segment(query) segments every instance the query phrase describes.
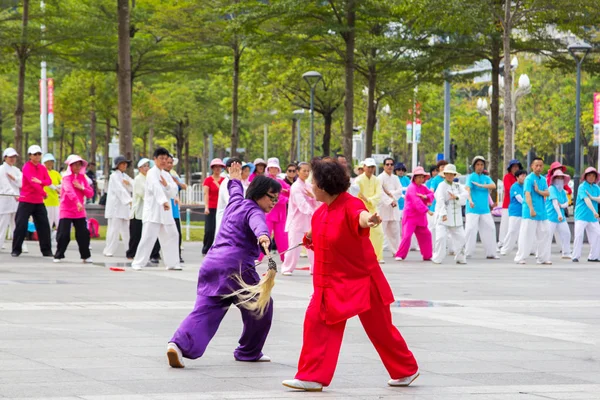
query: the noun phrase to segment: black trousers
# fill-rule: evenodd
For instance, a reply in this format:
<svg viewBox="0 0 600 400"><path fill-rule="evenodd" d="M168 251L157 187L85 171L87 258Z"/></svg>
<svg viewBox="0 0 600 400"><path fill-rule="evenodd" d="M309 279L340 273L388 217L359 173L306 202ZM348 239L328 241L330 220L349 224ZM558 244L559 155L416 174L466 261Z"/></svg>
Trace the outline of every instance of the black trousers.
<svg viewBox="0 0 600 400"><path fill-rule="evenodd" d="M60 259L65 258L64 254L71 240L71 224L75 229L75 236L79 249L80 259L85 260L91 257L89 246L90 246L90 234L87 225L86 218L68 219L70 218L60 218L57 230L57 250L53 258Z"/></svg>
<svg viewBox="0 0 600 400"><path fill-rule="evenodd" d="M216 208L209 208L209 214L204 217L206 217L205 222L205 229L203 243L203 247L202 254L206 254L212 245L214 241L215 232L216 228Z"/></svg>
<svg viewBox="0 0 600 400"><path fill-rule="evenodd" d="M181 254L182 237L181 222L180 218L174 218L179 235L179 256L180 260L182 259Z"/></svg>
<svg viewBox="0 0 600 400"><path fill-rule="evenodd" d="M134 218L130 220L129 230L130 236L128 249L126 252L126 257L131 259L135 258L138 246L141 239L143 224L142 220L136 219ZM157 240L152 251L150 258L158 260L160 259L160 245L158 240Z"/></svg>
<svg viewBox="0 0 600 400"><path fill-rule="evenodd" d="M15 217L15 229L13 234L12 253L20 255L22 251L22 245L28 230L28 225L29 217L33 215L33 221L35 225L37 233L41 252L45 256L52 256L50 229L46 207L43 203L39 204L20 202Z"/></svg>

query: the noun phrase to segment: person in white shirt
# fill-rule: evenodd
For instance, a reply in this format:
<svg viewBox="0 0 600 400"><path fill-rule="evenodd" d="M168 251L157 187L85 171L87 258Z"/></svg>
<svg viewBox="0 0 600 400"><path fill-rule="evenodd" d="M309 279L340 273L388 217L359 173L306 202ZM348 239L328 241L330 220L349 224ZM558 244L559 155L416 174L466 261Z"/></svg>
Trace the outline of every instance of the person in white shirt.
<svg viewBox="0 0 600 400"><path fill-rule="evenodd" d="M398 206L398 201L402 194L403 188L398 178L393 172L395 163L392 158L385 158L383 166L384 171L378 176L382 186L382 193L378 208L378 212L382 220L382 228L391 252L395 254L399 247L401 232L400 234L401 213Z"/></svg>
<svg viewBox="0 0 600 400"><path fill-rule="evenodd" d="M220 185L218 199L216 216L215 237L216 239L220 227L225 210L229 201L229 192L227 186L228 186L229 178L228 174L231 166L235 163L236 164L242 165L241 159L233 157L226 160L226 171L227 173L224 178ZM245 191L246 187L244 187L244 195Z"/></svg>
<svg viewBox="0 0 600 400"><path fill-rule="evenodd" d="M154 151L154 166L147 172L144 202L142 236L132 266L133 270L141 270L147 265L152 250L157 239L159 240L167 270L181 270L178 248L178 242L179 236L171 209L171 200L178 195L178 187L172 176L165 169L171 155L165 148L159 147Z"/></svg>
<svg viewBox="0 0 600 400"><path fill-rule="evenodd" d="M126 246L128 246L129 238L129 224L132 202L133 181L125 172L127 168L131 165L131 161L122 156L119 156L114 159L114 171L110 176L107 193L107 197L105 209L105 217L108 222L106 237L106 245L104 249L103 254L108 257L112 257L116 252L119 245L119 236L121 237Z"/></svg>
<svg viewBox="0 0 600 400"><path fill-rule="evenodd" d="M7 229L14 230L15 221L15 217L19 202L18 203L20 189L22 185L22 172L15 166L18 154L14 148L7 148L3 154L4 163L0 167L0 248L3 248L7 233Z"/></svg>
<svg viewBox="0 0 600 400"><path fill-rule="evenodd" d="M432 261L437 264L441 264L447 253L447 240L449 236L453 244L453 248L455 252L455 261L459 264L466 264L465 243L466 245L465 231L463 225L462 208L466 203L468 194L464 188L458 183L453 182L454 178L458 176L455 165L448 163L440 173L445 179L438 184L435 194L436 203L435 210L435 224L437 233L434 244L434 250Z"/></svg>

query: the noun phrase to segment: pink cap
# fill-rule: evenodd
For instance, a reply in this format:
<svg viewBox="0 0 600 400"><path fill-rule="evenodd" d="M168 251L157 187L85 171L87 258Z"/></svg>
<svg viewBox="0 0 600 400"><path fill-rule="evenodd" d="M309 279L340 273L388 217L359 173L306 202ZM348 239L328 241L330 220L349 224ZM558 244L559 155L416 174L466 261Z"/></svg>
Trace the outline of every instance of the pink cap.
<svg viewBox="0 0 600 400"><path fill-rule="evenodd" d="M561 169L556 169L553 174L552 176L552 180L559 177L564 179L564 184L567 185L571 179L569 175L565 174Z"/></svg>
<svg viewBox="0 0 600 400"><path fill-rule="evenodd" d="M591 173L595 173L596 175L596 183L600 182L600 176L597 171L594 167L588 167L585 171L583 175L583 179L585 180L587 174Z"/></svg>
<svg viewBox="0 0 600 400"><path fill-rule="evenodd" d="M215 166L220 166L224 168L226 167L226 166L220 158L216 158L212 160L210 164L210 168L212 168Z"/></svg>
<svg viewBox="0 0 600 400"><path fill-rule="evenodd" d="M425 180L428 180L430 176L424 169L424 168L419 166L414 169L412 173L412 177L411 180L414 180L414 177L420 175L421 175L425 176Z"/></svg>

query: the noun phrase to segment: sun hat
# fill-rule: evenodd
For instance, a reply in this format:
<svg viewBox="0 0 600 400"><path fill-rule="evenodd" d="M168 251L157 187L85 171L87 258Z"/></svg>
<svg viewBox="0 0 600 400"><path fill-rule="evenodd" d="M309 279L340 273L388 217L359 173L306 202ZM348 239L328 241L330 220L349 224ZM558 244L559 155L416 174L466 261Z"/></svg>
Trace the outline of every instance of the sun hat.
<svg viewBox="0 0 600 400"><path fill-rule="evenodd" d="M511 171L509 170L513 167L511 166L517 165L519 166L519 170L521 170L524 168L518 159L512 159L514 160L510 160L508 165L507 167L507 171Z"/></svg>
<svg viewBox="0 0 600 400"><path fill-rule="evenodd" d="M256 158L253 163L256 167L257 166L261 164L265 166L268 164L263 160L265 159L260 158Z"/></svg>
<svg viewBox="0 0 600 400"><path fill-rule="evenodd" d="M251 175L255 170L255 165L253 163L249 162L247 163L243 163L242 165L242 169L246 167L248 167L250 170Z"/></svg>
<svg viewBox="0 0 600 400"><path fill-rule="evenodd" d="M397 163L396 163L394 167L394 171L400 170L407 171L407 169L404 163L399 162Z"/></svg>
<svg viewBox="0 0 600 400"><path fill-rule="evenodd" d="M14 148L8 147L10 148L5 149L3 153L3 157L9 157L18 156L18 154Z"/></svg>
<svg viewBox="0 0 600 400"><path fill-rule="evenodd" d="M112 168L116 170L119 164L123 163L127 163L128 168L131 164L131 160L127 160L124 156L120 155L116 157L115 157L113 162L114 166L114 167Z"/></svg>
<svg viewBox="0 0 600 400"><path fill-rule="evenodd" d="M150 160L147 158L141 158L137 164L137 168L139 168L143 166L145 164L149 164L150 166Z"/></svg>
<svg viewBox="0 0 600 400"><path fill-rule="evenodd" d="M366 158L364 161L364 166L367 167L376 167L377 164L373 158Z"/></svg>
<svg viewBox="0 0 600 400"><path fill-rule="evenodd" d="M225 168L226 166L220 158L215 158L211 161L210 166L211 169L216 166L221 166L219 167Z"/></svg>
<svg viewBox="0 0 600 400"><path fill-rule="evenodd" d="M472 161L471 166L474 166L477 161L481 161L484 162L484 166L487 162L483 156L475 156Z"/></svg>
<svg viewBox="0 0 600 400"><path fill-rule="evenodd" d="M571 179L569 175L565 174L561 169L556 169L552 175L552 180L556 179L554 178L562 177L564 180L564 184L567 185Z"/></svg>
<svg viewBox="0 0 600 400"><path fill-rule="evenodd" d="M270 168L276 168L280 171L277 173L281 173L281 169L279 159L274 157L273 158L269 158L267 162L267 170ZM255 163L256 165L256 162Z"/></svg>
<svg viewBox="0 0 600 400"><path fill-rule="evenodd" d="M583 179L585 180L586 179L586 175L590 173L595 173L596 175L596 183L600 182L600 177L597 170L593 167L588 167L585 171L583 175Z"/></svg>
<svg viewBox="0 0 600 400"><path fill-rule="evenodd" d="M52 153L46 153L42 158L42 163L44 163L48 161L51 161L56 162L56 160ZM29 154L34 154L32 153L31 153Z"/></svg>
<svg viewBox="0 0 600 400"><path fill-rule="evenodd" d="M75 163L78 162L82 162L82 169L84 169L87 167L88 163L88 162L81 157L77 155L72 155L69 159L67 164L70 166Z"/></svg>
<svg viewBox="0 0 600 400"><path fill-rule="evenodd" d="M559 169L563 171L562 172L566 173L567 169L568 168L560 163L561 162L556 161L552 163L549 168L549 173L553 173L555 169Z"/></svg>
<svg viewBox="0 0 600 400"><path fill-rule="evenodd" d="M456 178L457 177L461 175L461 174L457 172L456 167L454 164L447 164L441 174L454 174Z"/></svg>
<svg viewBox="0 0 600 400"><path fill-rule="evenodd" d="M27 154L29 155L30 154L42 153L42 150L40 146L36 145L29 146Z"/></svg>
<svg viewBox="0 0 600 400"><path fill-rule="evenodd" d="M430 177L430 175L425 171L423 167L419 166L415 168L412 173L411 181L414 181L414 177L417 176L421 175L425 176L425 181L427 181Z"/></svg>

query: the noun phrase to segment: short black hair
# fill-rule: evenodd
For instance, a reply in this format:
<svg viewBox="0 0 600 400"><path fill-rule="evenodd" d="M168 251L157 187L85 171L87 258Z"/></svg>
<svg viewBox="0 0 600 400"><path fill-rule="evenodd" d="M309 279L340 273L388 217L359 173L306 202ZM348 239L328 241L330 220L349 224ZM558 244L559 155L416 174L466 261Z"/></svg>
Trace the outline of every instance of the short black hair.
<svg viewBox="0 0 600 400"><path fill-rule="evenodd" d="M531 162L532 165L534 162L539 160L540 161L544 162L545 161L541 158L539 157L534 157Z"/></svg>
<svg viewBox="0 0 600 400"><path fill-rule="evenodd" d="M153 157L156 158L160 156L165 155L171 157L172 157L167 149L163 147L157 147L154 152Z"/></svg>
<svg viewBox="0 0 600 400"><path fill-rule="evenodd" d="M519 170L515 173L515 177L517 178L521 175L527 175L527 171L522 169L520 170Z"/></svg>
<svg viewBox="0 0 600 400"><path fill-rule="evenodd" d="M273 179L265 176L260 175L255 177L249 186L246 193L246 198L251 200L256 201L263 197L270 191L274 193L279 193L282 188L280 183Z"/></svg>
<svg viewBox="0 0 600 400"><path fill-rule="evenodd" d="M346 156L343 154L337 154L335 157L336 160L340 160L338 159L342 158L346 159Z"/></svg>
<svg viewBox="0 0 600 400"><path fill-rule="evenodd" d="M383 162L384 166L385 165L387 161L392 161L395 165L395 161L394 159L390 157L386 157Z"/></svg>
<svg viewBox="0 0 600 400"><path fill-rule="evenodd" d="M433 165L435 166L431 166L429 169L429 172L430 174L434 172L434 171L438 171L438 169L437 165Z"/></svg>
<svg viewBox="0 0 600 400"><path fill-rule="evenodd" d="M235 162L241 165L242 163L242 162L239 158L235 157L232 157L227 160L226 165L227 168L231 167L231 165Z"/></svg>
<svg viewBox="0 0 600 400"><path fill-rule="evenodd" d="M336 195L347 191L350 186L350 178L345 168L337 161L329 157L325 157L321 159L313 159L311 164L313 175L313 180L316 185L330 195Z"/></svg>

